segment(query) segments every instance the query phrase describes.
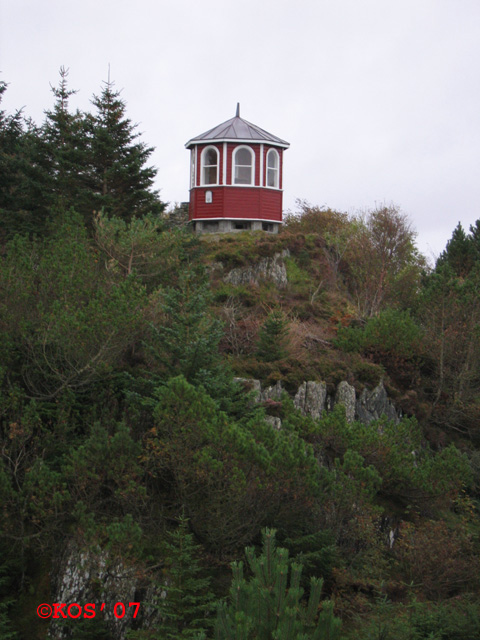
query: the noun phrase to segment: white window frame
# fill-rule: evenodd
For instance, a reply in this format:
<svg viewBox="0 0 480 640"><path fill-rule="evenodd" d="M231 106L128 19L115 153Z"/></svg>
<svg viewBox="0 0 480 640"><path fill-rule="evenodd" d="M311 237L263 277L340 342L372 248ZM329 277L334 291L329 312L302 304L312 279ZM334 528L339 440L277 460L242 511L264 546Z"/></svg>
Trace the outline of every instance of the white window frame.
<svg viewBox="0 0 480 640"><path fill-rule="evenodd" d="M191 188L194 188L196 185L196 163L197 149L198 148L194 147L191 152L191 169L190 178Z"/></svg>
<svg viewBox="0 0 480 640"><path fill-rule="evenodd" d="M277 150L272 148L268 150L266 157L266 179L265 184L267 188L275 189L279 189L280 179L280 158L279 154ZM272 153L276 158L276 167L271 167L269 164L269 157ZM273 186L268 184L269 182L269 175L270 171L274 171L275 180Z"/></svg>
<svg viewBox="0 0 480 640"><path fill-rule="evenodd" d="M219 150L214 145L209 145L202 150L201 157L201 170L200 174L201 182L201 186L210 186L219 184L219 165L220 157ZM208 167L213 167L216 166L216 178L215 182L205 182L205 169ZM215 165L205 165L205 159L207 152L211 149L215 151L217 160Z"/></svg>
<svg viewBox="0 0 480 640"><path fill-rule="evenodd" d="M232 172L232 185L238 187L249 187L255 185L255 152L250 146L246 145L242 145L237 147L236 147L233 153ZM237 183L235 179L236 177L236 166L242 167L251 166L251 181L248 183ZM251 165L237 165L236 156L239 151L245 149L249 151L252 161Z"/></svg>

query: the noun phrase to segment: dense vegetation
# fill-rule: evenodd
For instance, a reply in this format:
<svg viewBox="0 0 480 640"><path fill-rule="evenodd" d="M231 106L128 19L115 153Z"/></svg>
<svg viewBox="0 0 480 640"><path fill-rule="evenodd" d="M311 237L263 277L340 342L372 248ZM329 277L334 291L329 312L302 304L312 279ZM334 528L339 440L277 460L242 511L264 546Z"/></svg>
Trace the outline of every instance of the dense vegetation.
<svg viewBox="0 0 480 640"><path fill-rule="evenodd" d="M401 210L388 205L355 217L301 202L278 236L261 233L197 238L168 211L152 187L155 170L146 166L151 150L140 141L111 82L94 99L95 114L69 112L67 74L62 69L54 106L41 126L0 110L0 508L0 638L44 638L49 626L35 615L38 604L52 602L52 582L58 557L70 542L134 569L144 597L155 603L156 615L131 627L129 638L308 639L468 639L480 637L479 562L480 436L480 220L466 233L459 224L435 266L429 267L415 247L415 234ZM348 421L340 403L318 420L299 414L287 393L277 402L257 405L234 376L256 378L294 392L303 380L324 380L330 392L344 379L361 391L382 381L404 418L397 425L383 418L371 425ZM287 287L279 288L267 280L234 287L221 274L286 250ZM100 619L72 621L72 638L114 638L111 628ZM267 413L283 420L278 431L265 419Z"/></svg>

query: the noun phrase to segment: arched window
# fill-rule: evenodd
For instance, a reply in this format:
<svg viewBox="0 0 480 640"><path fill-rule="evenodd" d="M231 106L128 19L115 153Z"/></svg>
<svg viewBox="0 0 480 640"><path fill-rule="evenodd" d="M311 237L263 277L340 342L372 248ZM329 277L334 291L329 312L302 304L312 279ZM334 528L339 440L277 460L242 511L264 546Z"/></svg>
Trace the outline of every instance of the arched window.
<svg viewBox="0 0 480 640"><path fill-rule="evenodd" d="M241 185L251 185L254 181L254 156L251 148L247 147L240 147L235 150L233 158L234 170L234 184Z"/></svg>
<svg viewBox="0 0 480 640"><path fill-rule="evenodd" d="M202 185L209 185L218 184L218 150L214 147L210 146L205 148L202 152L201 159L201 166L202 164L201 175Z"/></svg>
<svg viewBox="0 0 480 640"><path fill-rule="evenodd" d="M270 149L267 154L267 186L274 188L279 188L279 156L277 151L273 149Z"/></svg>

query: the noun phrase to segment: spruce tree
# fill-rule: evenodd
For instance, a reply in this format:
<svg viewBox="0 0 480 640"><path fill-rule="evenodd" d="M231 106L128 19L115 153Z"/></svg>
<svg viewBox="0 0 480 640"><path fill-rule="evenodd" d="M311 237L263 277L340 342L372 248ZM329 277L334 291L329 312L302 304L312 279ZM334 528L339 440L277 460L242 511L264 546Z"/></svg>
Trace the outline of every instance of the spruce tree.
<svg viewBox="0 0 480 640"><path fill-rule="evenodd" d="M275 531L266 529L263 533L263 549L261 555L257 557L253 548L246 548L246 555L252 575L248 580L243 576L243 562L233 563L233 578L230 590L230 603L219 606L215 630L215 640L288 640L335 640L339 638L341 621L333 616L331 603L323 603L322 610L318 616L323 580L312 577L309 599L304 607L302 603L303 590L300 586L302 566L294 563L289 566L288 550L275 547Z"/></svg>
<svg viewBox="0 0 480 640"><path fill-rule="evenodd" d="M100 96L94 96L92 102L96 109L96 114L91 117L89 123L89 132L91 141L89 175L89 183L93 193L92 208L126 220L149 213L160 214L166 206L161 201L157 192L151 189L157 172L156 168L145 165L154 149L138 140L140 134L136 132L136 127L126 116L126 103L120 97L120 92L114 89L114 83L108 80L104 85Z"/></svg>
<svg viewBox="0 0 480 640"><path fill-rule="evenodd" d="M39 171L36 165L34 150L38 145L38 131L32 123L26 123L20 109L13 116L0 109L0 215L1 219L0 242L9 240L16 234L26 234L40 231L46 216L41 207L41 199L35 189L35 181ZM0 102L7 87L6 83L0 81Z"/></svg>
<svg viewBox="0 0 480 640"><path fill-rule="evenodd" d="M477 219L474 225L470 225L470 236L473 248L473 257L476 262L480 261L480 219Z"/></svg>
<svg viewBox="0 0 480 640"><path fill-rule="evenodd" d="M207 390L214 392L214 388L225 375L221 362L218 346L223 333L221 323L209 310L211 295L206 274L203 269L185 266L179 274L177 286L165 288L159 292L159 305L160 315L157 321L151 327L151 335L147 347L156 364L164 373L166 377L174 377L181 374L192 384L203 384Z"/></svg>
<svg viewBox="0 0 480 640"><path fill-rule="evenodd" d="M63 214L72 208L83 213L88 200L88 194L86 182L86 167L88 163L88 150L86 126L86 116L79 111L71 113L69 109L69 99L78 92L68 88L68 70L61 66L60 73L60 82L58 87L51 89L56 100L53 109L46 112L46 118L41 131L41 145L38 151L38 163L43 171L43 196L51 213Z"/></svg>
<svg viewBox="0 0 480 640"><path fill-rule="evenodd" d="M168 534L164 547L167 567L164 573L166 577L165 598L161 599L160 610L162 621L157 630L162 640L176 640L180 638L194 638L197 634L205 631L212 626L213 620L209 620L209 616L214 609L214 598L210 590L210 579L204 576L199 560L200 554L200 546L195 543L193 535L189 531L188 519L183 515L178 518L178 526L173 532Z"/></svg>
<svg viewBox="0 0 480 640"><path fill-rule="evenodd" d="M287 354L288 332L288 324L284 315L280 310L274 310L268 316L260 330L258 339L257 350L257 356L262 360L266 362L272 362L284 358Z"/></svg>
<svg viewBox="0 0 480 640"><path fill-rule="evenodd" d="M445 248L436 263L436 269L446 264L452 268L457 276L464 277L471 271L475 258L475 247L471 236L466 234L460 222L459 222Z"/></svg>

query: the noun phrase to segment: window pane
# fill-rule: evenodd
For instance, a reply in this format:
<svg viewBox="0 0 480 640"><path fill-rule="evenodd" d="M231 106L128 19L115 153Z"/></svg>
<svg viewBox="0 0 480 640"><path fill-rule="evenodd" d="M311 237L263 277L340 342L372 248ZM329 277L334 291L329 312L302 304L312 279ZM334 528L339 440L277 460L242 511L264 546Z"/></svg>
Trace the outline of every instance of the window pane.
<svg viewBox="0 0 480 640"><path fill-rule="evenodd" d="M238 150L235 155L235 163L239 165L251 165L252 163L252 156L251 152L247 149L243 148L243 149Z"/></svg>
<svg viewBox="0 0 480 640"><path fill-rule="evenodd" d="M277 187L277 178L278 172L277 174L277 169L273 169L269 168L267 171L267 186L272 187Z"/></svg>
<svg viewBox="0 0 480 640"><path fill-rule="evenodd" d="M269 168L277 168L277 162L278 158L276 153L274 152L276 151L269 151L268 155L267 156L267 164Z"/></svg>
<svg viewBox="0 0 480 640"><path fill-rule="evenodd" d="M251 167L247 166L248 167L240 166L235 166L235 184L251 184L252 180L251 179L251 174L252 172Z"/></svg>
<svg viewBox="0 0 480 640"><path fill-rule="evenodd" d="M215 150L211 148L209 149L208 149L204 156L204 164L207 165L216 165L217 163L217 154Z"/></svg>
<svg viewBox="0 0 480 640"><path fill-rule="evenodd" d="M211 167L204 167L204 184L208 185L209 184L216 184L217 178L217 168L218 167L215 166Z"/></svg>

